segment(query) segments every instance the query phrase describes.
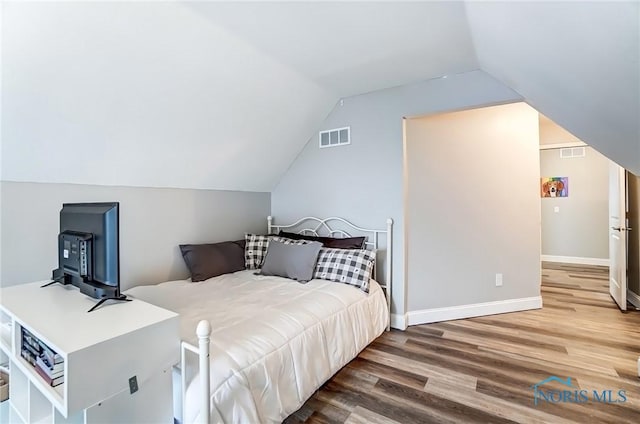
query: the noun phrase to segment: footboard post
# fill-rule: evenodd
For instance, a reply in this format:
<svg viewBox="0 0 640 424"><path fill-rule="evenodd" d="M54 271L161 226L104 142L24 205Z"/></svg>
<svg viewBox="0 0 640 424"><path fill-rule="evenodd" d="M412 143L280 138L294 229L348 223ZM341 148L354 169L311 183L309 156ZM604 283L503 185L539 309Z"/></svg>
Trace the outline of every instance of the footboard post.
<svg viewBox="0 0 640 424"><path fill-rule="evenodd" d="M201 387L201 400L200 404L202 421L203 424L209 424L210 418L210 370L209 359L210 353L209 348L211 331L212 331L210 323L205 320L203 320L198 323L196 331L199 343L199 368Z"/></svg>

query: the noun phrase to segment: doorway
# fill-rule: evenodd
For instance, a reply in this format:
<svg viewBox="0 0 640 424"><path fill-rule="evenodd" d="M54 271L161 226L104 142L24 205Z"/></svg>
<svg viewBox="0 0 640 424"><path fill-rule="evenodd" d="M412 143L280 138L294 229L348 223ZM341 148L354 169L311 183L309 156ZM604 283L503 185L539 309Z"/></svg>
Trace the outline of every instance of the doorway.
<svg viewBox="0 0 640 424"><path fill-rule="evenodd" d="M628 187L628 219L633 222L626 223L623 206L619 226L610 222L613 216L610 210L611 197L617 187L612 188L610 170L620 168L605 157L573 136L548 118L540 115L541 224L542 273L543 283L554 284L552 270L565 270L609 286L609 267L615 265L627 277L627 263L611 262L610 240L621 234L628 238L628 245L619 249L626 262L625 250L628 250L628 266L629 290L623 289L611 294L624 310L628 300L632 308L640 306L640 250L638 237L626 230L623 235L610 228L638 228L638 200L640 196L640 184L638 178L631 174L627 175ZM557 180L562 182L563 194L552 196L544 193L542 183L547 180ZM612 291L617 280L613 277L611 286ZM622 201L627 196L623 186ZM622 174L622 182L626 177Z"/></svg>
<svg viewBox="0 0 640 424"><path fill-rule="evenodd" d="M628 258L627 262L628 268L628 283L627 300L635 309L640 309L640 177L628 172L627 177L628 211L628 225L631 230L627 235L628 251L627 249Z"/></svg>
<svg viewBox="0 0 640 424"><path fill-rule="evenodd" d="M584 265L609 266L609 250L608 231L609 209L609 160L589 146L546 148L541 144L540 154L542 242L542 260L548 262Z"/></svg>

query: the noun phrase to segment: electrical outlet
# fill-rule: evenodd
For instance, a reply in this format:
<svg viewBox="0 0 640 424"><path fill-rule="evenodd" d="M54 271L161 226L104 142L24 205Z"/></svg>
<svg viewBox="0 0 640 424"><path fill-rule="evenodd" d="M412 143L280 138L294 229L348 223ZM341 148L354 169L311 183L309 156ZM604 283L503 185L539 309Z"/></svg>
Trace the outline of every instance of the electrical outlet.
<svg viewBox="0 0 640 424"><path fill-rule="evenodd" d="M138 391L138 387L137 378L138 377L134 376L130 378L129 381L130 394L132 394Z"/></svg>
<svg viewBox="0 0 640 424"><path fill-rule="evenodd" d="M495 277L495 283L496 287L499 287L503 285L503 274L501 273L497 273Z"/></svg>

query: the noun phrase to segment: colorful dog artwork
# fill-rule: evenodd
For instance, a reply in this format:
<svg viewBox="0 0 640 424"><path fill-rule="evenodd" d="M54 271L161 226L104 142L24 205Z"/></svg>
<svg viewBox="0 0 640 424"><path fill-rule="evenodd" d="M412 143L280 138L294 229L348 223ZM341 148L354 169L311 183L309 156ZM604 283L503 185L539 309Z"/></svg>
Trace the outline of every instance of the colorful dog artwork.
<svg viewBox="0 0 640 424"><path fill-rule="evenodd" d="M541 179L541 196L549 198L558 197L568 197L568 177L545 177Z"/></svg>

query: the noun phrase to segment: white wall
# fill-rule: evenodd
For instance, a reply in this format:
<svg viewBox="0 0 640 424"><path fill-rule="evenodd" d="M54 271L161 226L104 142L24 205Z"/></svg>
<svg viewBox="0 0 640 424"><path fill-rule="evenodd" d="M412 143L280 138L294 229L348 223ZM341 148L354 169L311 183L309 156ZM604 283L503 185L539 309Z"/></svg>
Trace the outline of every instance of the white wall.
<svg viewBox="0 0 640 424"><path fill-rule="evenodd" d="M243 238L245 232L266 232L267 220L270 210L270 193L257 193L203 190L114 187L85 185L0 182L2 218L2 238L0 242L2 248L0 286L5 286L50 278L52 270L57 267L57 237L59 230L59 212L63 202L78 202L120 201L120 250L121 286L123 290L135 286L185 278L189 275L177 246L182 243L200 243L239 239Z"/></svg>
<svg viewBox="0 0 640 424"><path fill-rule="evenodd" d="M346 98L343 104L337 106L317 130L322 130L347 126L351 126L351 145L319 150L317 134L309 140L304 149L292 164L272 194L272 212L278 219L287 220L307 215L328 216L336 215L347 217L358 225L384 228L386 218L391 217L395 222L393 274L393 309L396 314L405 314L403 231L403 148L402 117L413 116L490 104L521 100L519 95L481 71L475 71L452 76Z"/></svg>
<svg viewBox="0 0 640 424"><path fill-rule="evenodd" d="M560 149L540 150L540 177L568 177L568 197L558 198L541 198L542 224L542 251L543 259L560 260L564 257L579 258L587 263L605 264L609 257L608 225L609 219L608 207L609 185L609 160L590 147L586 147L586 157L560 159ZM554 208L558 208L557 213Z"/></svg>
<svg viewBox="0 0 640 424"><path fill-rule="evenodd" d="M407 248L408 310L412 312L488 302L528 298L540 295L540 232L538 138L538 119L536 111L524 103L517 103L406 120L406 217L405 228ZM503 287L495 287L495 273L503 273Z"/></svg>
<svg viewBox="0 0 640 424"><path fill-rule="evenodd" d="M539 136L541 145L545 145L567 143L583 143L577 137L545 116L540 115L539 124Z"/></svg>

